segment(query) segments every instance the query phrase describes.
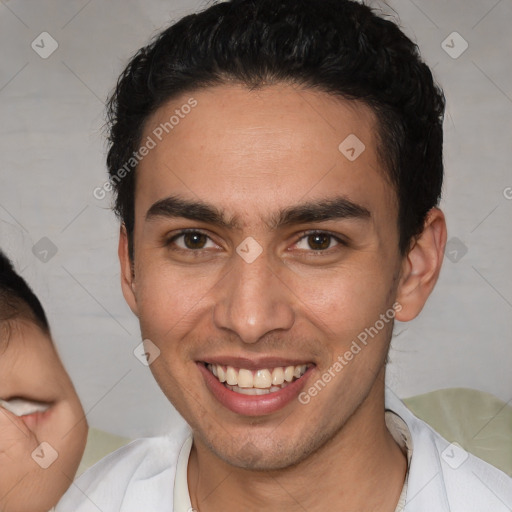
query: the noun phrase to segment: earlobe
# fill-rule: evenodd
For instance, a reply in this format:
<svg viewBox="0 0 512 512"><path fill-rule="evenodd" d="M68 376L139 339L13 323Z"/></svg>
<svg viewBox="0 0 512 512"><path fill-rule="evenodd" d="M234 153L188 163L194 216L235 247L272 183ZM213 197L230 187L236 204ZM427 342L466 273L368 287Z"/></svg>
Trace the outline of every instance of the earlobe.
<svg viewBox="0 0 512 512"><path fill-rule="evenodd" d="M404 258L397 293L397 300L403 308L396 315L397 320L405 322L413 319L421 312L438 279L443 260L447 234L446 229L446 224L443 212L437 208L432 208L427 215L422 233L417 237L408 253Z"/></svg>
<svg viewBox="0 0 512 512"><path fill-rule="evenodd" d="M130 256L129 249L129 243L128 236L125 225L123 224L120 229L118 252L121 270L121 284L123 295L127 303L134 314L138 317L138 309L136 297L136 287L134 267L133 261Z"/></svg>

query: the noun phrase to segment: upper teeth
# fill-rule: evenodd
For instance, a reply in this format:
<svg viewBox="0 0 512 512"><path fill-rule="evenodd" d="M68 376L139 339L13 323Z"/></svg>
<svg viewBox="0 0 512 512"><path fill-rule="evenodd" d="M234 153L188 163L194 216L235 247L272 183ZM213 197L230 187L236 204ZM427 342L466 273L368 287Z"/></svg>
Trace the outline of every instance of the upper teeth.
<svg viewBox="0 0 512 512"><path fill-rule="evenodd" d="M306 364L294 366L278 367L271 369L264 368L253 371L246 369L238 369L231 366L226 366L215 364L208 364L207 368L218 378L220 382L225 382L231 386L237 386L241 388L255 388L264 389L273 386L279 386L285 383L289 383L295 378L299 378L306 372L307 366Z"/></svg>
<svg viewBox="0 0 512 512"><path fill-rule="evenodd" d="M7 401L0 399L0 406L8 410L15 415L19 417L28 415L33 414L37 412L44 412L49 409L50 406L47 404L20 399L15 399Z"/></svg>

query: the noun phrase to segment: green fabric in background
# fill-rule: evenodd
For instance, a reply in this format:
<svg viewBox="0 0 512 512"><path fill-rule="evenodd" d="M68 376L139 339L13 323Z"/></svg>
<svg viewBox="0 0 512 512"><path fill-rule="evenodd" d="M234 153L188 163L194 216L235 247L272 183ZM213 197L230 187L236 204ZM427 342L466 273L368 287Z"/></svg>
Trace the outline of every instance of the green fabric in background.
<svg viewBox="0 0 512 512"><path fill-rule="evenodd" d="M438 432L450 442L457 442L466 450L512 476L512 407L491 394L475 390L463 388L448 388L408 398L403 400L415 415L427 422Z"/></svg>
<svg viewBox="0 0 512 512"><path fill-rule="evenodd" d="M132 440L122 437L100 430L90 427L87 440L86 448L76 475L78 477L87 469L106 456L110 453L129 443Z"/></svg>

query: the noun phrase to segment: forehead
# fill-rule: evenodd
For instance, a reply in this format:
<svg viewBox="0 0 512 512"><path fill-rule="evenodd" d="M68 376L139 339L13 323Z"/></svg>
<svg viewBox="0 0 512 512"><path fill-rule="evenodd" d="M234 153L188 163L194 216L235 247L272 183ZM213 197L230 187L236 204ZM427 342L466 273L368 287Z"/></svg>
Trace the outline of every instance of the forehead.
<svg viewBox="0 0 512 512"><path fill-rule="evenodd" d="M370 197L387 205L394 204L394 191L388 183L378 154L375 116L369 107L359 102L344 100L323 92L301 89L287 85L268 86L254 91L237 85L225 85L192 92L173 100L156 111L146 124L142 141L154 141L154 145L138 166L136 203L154 202L168 195L177 194L197 199L215 200L229 210L231 205L241 215L249 216L261 209L260 213L279 204L292 204L302 199L314 200L331 192L348 196L364 203ZM241 199L245 208L240 211ZM194 108L185 107L194 103Z"/></svg>
<svg viewBox="0 0 512 512"><path fill-rule="evenodd" d="M8 351L14 355L20 353L31 356L35 353L46 353L51 354L56 353L51 336L30 320L22 317L16 317L0 322L0 349L4 352Z"/></svg>

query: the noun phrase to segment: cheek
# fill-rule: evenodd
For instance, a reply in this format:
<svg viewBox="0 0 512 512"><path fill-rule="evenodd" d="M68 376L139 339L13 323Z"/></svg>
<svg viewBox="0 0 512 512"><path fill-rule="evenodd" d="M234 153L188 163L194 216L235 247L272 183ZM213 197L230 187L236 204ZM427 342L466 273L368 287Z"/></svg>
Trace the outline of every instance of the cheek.
<svg viewBox="0 0 512 512"><path fill-rule="evenodd" d="M390 281L380 268L375 269L376 265L364 264L340 266L328 273L324 270L299 276L294 275L290 282L290 287L298 299L297 306L300 310L302 315L306 317L321 330L339 339L345 339L353 337L370 325L374 324L381 314L386 312L389 307L390 297L389 298Z"/></svg>
<svg viewBox="0 0 512 512"><path fill-rule="evenodd" d="M136 293L141 325L152 332L163 334L180 321L186 320L188 315L194 315L194 312L206 290L204 280L192 275L187 275L191 272L177 270L171 271L163 266L148 266L138 275Z"/></svg>
<svg viewBox="0 0 512 512"><path fill-rule="evenodd" d="M47 441L58 453L58 461L61 468L71 474L72 470L76 470L82 456L85 445L87 434L87 423L84 417L84 413L81 407L77 397L75 398L68 398L58 403L52 410L51 416L47 421L43 421L33 429L38 439Z"/></svg>

